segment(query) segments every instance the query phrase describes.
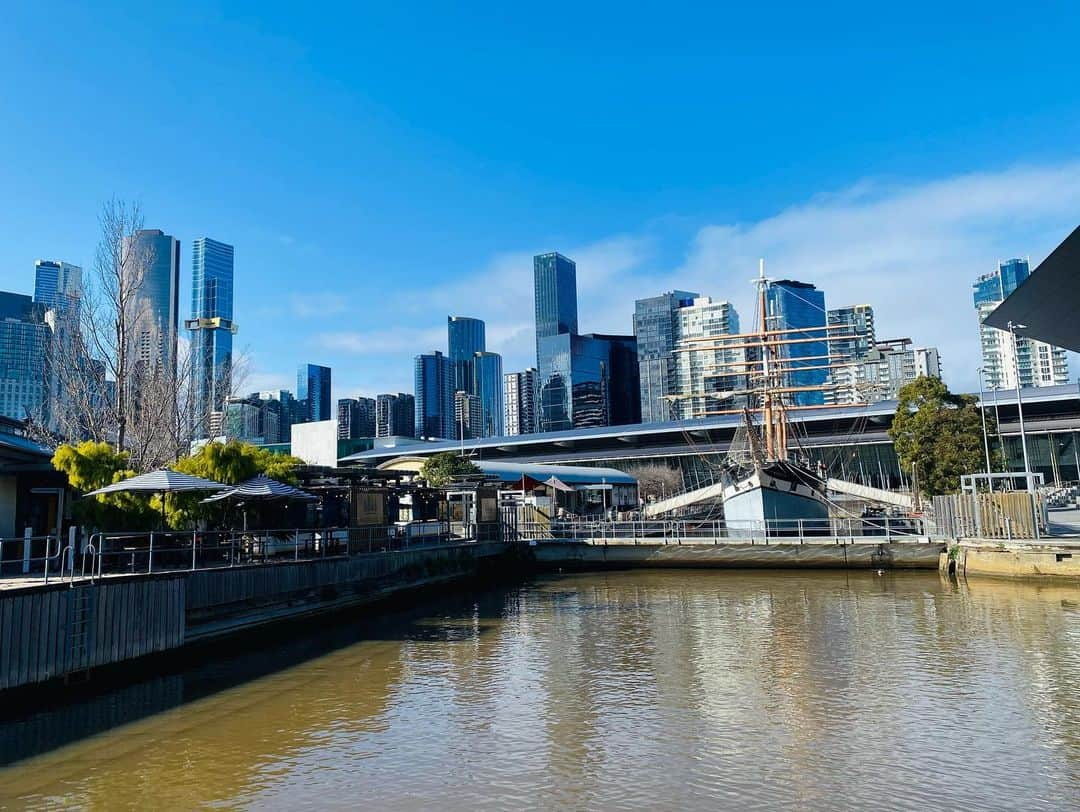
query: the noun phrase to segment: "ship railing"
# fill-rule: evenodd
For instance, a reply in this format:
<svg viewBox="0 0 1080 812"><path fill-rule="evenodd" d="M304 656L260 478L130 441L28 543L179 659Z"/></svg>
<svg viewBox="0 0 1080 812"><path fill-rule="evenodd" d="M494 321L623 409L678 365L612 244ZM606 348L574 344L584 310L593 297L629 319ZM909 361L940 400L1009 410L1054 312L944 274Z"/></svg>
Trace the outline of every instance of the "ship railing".
<svg viewBox="0 0 1080 812"><path fill-rule="evenodd" d="M921 518L895 517L878 517L868 518L846 517L842 518L752 521L728 520L692 520L688 519L612 521L606 520L564 520L541 526L524 523L518 526L516 535L523 540L540 541L602 541L652 544L739 543L813 543L928 542L934 540L934 534Z"/></svg>

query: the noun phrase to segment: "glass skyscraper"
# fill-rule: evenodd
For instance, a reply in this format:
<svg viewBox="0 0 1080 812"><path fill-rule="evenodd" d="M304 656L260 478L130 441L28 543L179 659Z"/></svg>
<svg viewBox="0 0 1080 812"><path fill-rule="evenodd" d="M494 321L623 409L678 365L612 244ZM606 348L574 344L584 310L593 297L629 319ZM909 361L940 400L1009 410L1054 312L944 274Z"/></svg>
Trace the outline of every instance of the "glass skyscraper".
<svg viewBox="0 0 1080 812"><path fill-rule="evenodd" d="M765 324L769 330L795 331L786 338L807 339L821 339L783 345L784 358L793 359L785 365L792 370L786 377L785 388L824 386L828 376L827 316L825 306L824 293L811 284L790 280L782 280L770 284L767 293L767 318ZM797 406L811 406L824 404L824 390L816 391L797 391L788 393L787 403Z"/></svg>
<svg viewBox="0 0 1080 812"><path fill-rule="evenodd" d="M133 303L132 321L136 358L143 362L159 361L175 374L179 310L180 244L178 240L158 229L145 229L136 232L127 245L128 254L136 259L128 265L127 273L142 274L141 280L135 280L136 293Z"/></svg>
<svg viewBox="0 0 1080 812"><path fill-rule="evenodd" d="M47 418L48 397L47 374L47 359L52 333L44 318L45 305L33 302L30 296L0 291L0 415L19 420Z"/></svg>
<svg viewBox="0 0 1080 812"><path fill-rule="evenodd" d="M77 307L82 295L82 267L61 261L37 260L35 264L35 276L34 301L63 314L71 314L77 316Z"/></svg>
<svg viewBox="0 0 1080 812"><path fill-rule="evenodd" d="M474 386L472 390L479 400L481 422L478 433L473 436L484 437L496 437L504 435L503 375L502 370L502 356L496 353L476 352L473 361Z"/></svg>
<svg viewBox="0 0 1080 812"><path fill-rule="evenodd" d="M191 347L193 367L195 432L197 436L208 436L210 413L222 410L225 399L230 395L233 336L237 329L233 319L234 250L232 246L205 237L196 239L193 244L191 317L185 325L191 332Z"/></svg>
<svg viewBox="0 0 1080 812"><path fill-rule="evenodd" d="M475 354L486 350L485 333L485 324L482 320L461 316L447 316L448 340L448 358L454 366L454 389L475 394L473 386L475 376L472 367Z"/></svg>
<svg viewBox="0 0 1080 812"><path fill-rule="evenodd" d="M504 374L504 387L505 433L512 436L535 433L538 429L539 420L538 411L539 388L538 383L538 371L534 368L528 368L521 372Z"/></svg>
<svg viewBox="0 0 1080 812"><path fill-rule="evenodd" d="M637 300L635 304L634 333L637 340L637 353L639 369L641 418L645 422L667 421L672 413L671 406L664 398L675 393L677 385L675 348L678 337L678 312L680 308L690 305L699 294L686 291L672 291L658 296Z"/></svg>
<svg viewBox="0 0 1080 812"><path fill-rule="evenodd" d="M299 365L297 376L297 397L300 416L299 422L314 422L330 420L332 416L331 389L331 368L312 364Z"/></svg>
<svg viewBox="0 0 1080 812"><path fill-rule="evenodd" d="M543 369L541 341L548 337L563 334L576 334L578 330L576 287L576 263L556 252L534 256L534 292L537 357L537 369Z"/></svg>
<svg viewBox="0 0 1080 812"><path fill-rule="evenodd" d="M404 393L384 393L376 396L376 437L389 437L394 436L411 437L415 436L415 400L413 395Z"/></svg>
<svg viewBox="0 0 1080 812"><path fill-rule="evenodd" d="M544 432L612 425L622 425L640 422L640 407L636 342L633 336L585 335L563 333L542 338L540 345L544 366L540 371L540 431Z"/></svg>
<svg viewBox="0 0 1080 812"><path fill-rule="evenodd" d="M455 439L453 367L448 358L438 351L427 354L420 354L414 359L415 406L415 431L417 437L428 439Z"/></svg>

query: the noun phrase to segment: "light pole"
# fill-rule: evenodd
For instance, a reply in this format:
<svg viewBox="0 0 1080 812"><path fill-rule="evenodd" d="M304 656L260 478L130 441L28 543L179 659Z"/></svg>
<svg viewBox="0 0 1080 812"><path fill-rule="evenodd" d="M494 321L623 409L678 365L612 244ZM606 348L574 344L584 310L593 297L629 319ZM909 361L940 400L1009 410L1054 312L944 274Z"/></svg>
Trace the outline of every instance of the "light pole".
<svg viewBox="0 0 1080 812"><path fill-rule="evenodd" d="M977 371L979 378L980 393L979 398L980 411L982 422L982 428L986 466L986 470L988 477L988 490L993 491L993 485L991 463L986 420L983 380L983 368L979 367Z"/></svg>
<svg viewBox="0 0 1080 812"><path fill-rule="evenodd" d="M1014 374L1016 379L1016 387L1018 414L1026 484L1028 493L1033 492L1033 484L1027 446L1022 404L1021 385L1018 360L1018 345L1016 331L1026 329L1025 325L1017 324L1010 320L1007 324L1012 340Z"/></svg>

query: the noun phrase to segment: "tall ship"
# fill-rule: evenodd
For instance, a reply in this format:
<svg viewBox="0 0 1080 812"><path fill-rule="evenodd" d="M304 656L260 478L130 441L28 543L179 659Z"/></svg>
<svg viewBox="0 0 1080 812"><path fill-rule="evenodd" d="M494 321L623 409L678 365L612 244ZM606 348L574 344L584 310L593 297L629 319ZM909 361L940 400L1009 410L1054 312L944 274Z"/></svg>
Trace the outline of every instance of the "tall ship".
<svg viewBox="0 0 1080 812"><path fill-rule="evenodd" d="M757 298L754 331L700 339L711 358L710 371L722 385L714 397L725 403L709 414L741 414L742 422L721 465L723 517L730 528L781 534L824 532L828 529L830 512L827 494L827 474L823 465L814 465L788 419L791 411L826 408L822 400L808 395L830 388L826 381L831 359L829 348L834 340L852 337L835 332L849 328L824 324L807 327L789 327L777 315L769 315L770 287L774 282L766 277L762 260L756 280Z"/></svg>

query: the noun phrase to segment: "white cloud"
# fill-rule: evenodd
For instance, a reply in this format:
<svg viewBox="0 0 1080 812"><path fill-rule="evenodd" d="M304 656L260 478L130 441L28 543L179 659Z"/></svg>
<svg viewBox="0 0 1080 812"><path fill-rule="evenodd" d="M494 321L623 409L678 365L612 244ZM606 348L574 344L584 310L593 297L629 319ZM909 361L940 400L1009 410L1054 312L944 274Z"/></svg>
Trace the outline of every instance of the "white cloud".
<svg viewBox="0 0 1080 812"><path fill-rule="evenodd" d="M289 296L290 309L293 315L299 318L314 318L340 314L346 312L348 304L346 297L338 293L326 291L327 292L295 293Z"/></svg>
<svg viewBox="0 0 1080 812"><path fill-rule="evenodd" d="M324 350L351 355L380 355L398 353L405 353L411 356L436 349L446 351L446 327L416 328L403 326L371 331L342 331L319 333L312 340L313 345Z"/></svg>

